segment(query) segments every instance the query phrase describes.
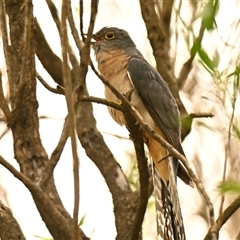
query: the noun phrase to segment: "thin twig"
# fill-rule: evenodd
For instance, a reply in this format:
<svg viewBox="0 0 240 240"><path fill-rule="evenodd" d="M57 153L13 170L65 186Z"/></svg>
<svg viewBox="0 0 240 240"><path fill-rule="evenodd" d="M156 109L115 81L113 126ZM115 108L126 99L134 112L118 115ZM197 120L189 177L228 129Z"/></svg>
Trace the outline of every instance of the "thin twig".
<svg viewBox="0 0 240 240"><path fill-rule="evenodd" d="M117 110L122 111L122 105L117 103L112 102L105 99L100 98L91 96L82 96L80 100L82 102L94 102L96 103L105 105L113 108Z"/></svg>
<svg viewBox="0 0 240 240"><path fill-rule="evenodd" d="M60 27L61 25L60 20L58 15L58 11L56 7L52 1L53 0L46 0L46 2L51 13L53 19L55 23L59 33L60 35Z"/></svg>
<svg viewBox="0 0 240 240"><path fill-rule="evenodd" d="M197 177L191 168L186 158L181 154L171 145L164 139L159 135L157 134L145 123L140 115L137 110L132 107L132 111L135 112L135 116L137 120L141 125L144 130L156 140L164 147L168 150L171 155L179 159L182 163L188 172L190 176L194 182L199 192L202 196L205 201L209 211L209 215L211 227L214 222L214 213L213 204L212 204L210 199L204 188L202 183Z"/></svg>
<svg viewBox="0 0 240 240"><path fill-rule="evenodd" d="M5 8L5 4L3 3L6 1L0 1L0 20L1 36L3 44L3 49L5 57L7 72L9 82L12 82L11 59L11 53L9 45L8 33L6 20L5 16L7 16Z"/></svg>
<svg viewBox="0 0 240 240"><path fill-rule="evenodd" d="M156 162L159 163L171 156L170 154L166 154L166 155Z"/></svg>
<svg viewBox="0 0 240 240"><path fill-rule="evenodd" d="M58 143L56 147L52 153L47 165L39 182L40 187L41 186L46 186L48 181L53 173L54 170L60 158L65 145L69 135L69 130L68 132L69 127L68 123L68 119L66 119L64 124L62 132Z"/></svg>
<svg viewBox="0 0 240 240"><path fill-rule="evenodd" d="M8 123L12 122L11 121L12 115L10 109L4 96L2 85L2 75L0 70L0 108L1 108L3 112L6 117Z"/></svg>
<svg viewBox="0 0 240 240"><path fill-rule="evenodd" d="M210 118L214 117L214 115L210 113L192 113L188 115L193 119L196 118Z"/></svg>
<svg viewBox="0 0 240 240"><path fill-rule="evenodd" d="M200 47L204 35L205 29L205 28L202 23L201 25L198 36L195 40L191 49L191 55L189 59L184 63L181 70L177 81L178 81L179 88L181 89L186 81L187 78L189 74L192 69L192 63L197 53L197 49L196 45Z"/></svg>
<svg viewBox="0 0 240 240"><path fill-rule="evenodd" d="M67 29L66 25L67 15L67 8L69 7L70 1L62 1L61 24L61 35L62 55L63 61L62 65L64 85L65 89L65 93L67 104L68 109L69 127L69 134L71 138L71 142L73 158L73 162L74 184L74 199L73 222L73 239L79 239L78 228L78 223L79 201L79 161L77 151L77 145L75 131L75 116L74 103L72 93L72 87L71 76L67 61L68 61L67 55L68 43Z"/></svg>
<svg viewBox="0 0 240 240"><path fill-rule="evenodd" d="M31 190L38 187L34 182L27 177L27 176L20 172L16 169L0 155L0 164L6 168L7 169L18 179L26 186Z"/></svg>
<svg viewBox="0 0 240 240"><path fill-rule="evenodd" d="M83 41L85 41L85 38L83 30L83 13L84 11L83 0L80 0L79 3L79 7L80 13L79 11L80 21L80 30L81 36Z"/></svg>
<svg viewBox="0 0 240 240"><path fill-rule="evenodd" d="M122 101L122 103L126 105L128 109L135 117L138 122L145 131L156 140L164 147L168 150L171 155L174 156L179 159L187 170L190 176L196 185L197 188L199 192L202 196L205 201L209 211L210 225L212 226L214 222L214 212L213 205L209 197L204 188L202 183L197 177L191 168L186 158L181 154L171 145L164 139L153 131L143 120L138 111L129 103L127 99L112 86L104 77L99 74L93 65L92 63L91 65L92 69L95 73L107 87L111 88L110 89L116 96L118 98Z"/></svg>
<svg viewBox="0 0 240 240"><path fill-rule="evenodd" d="M2 134L0 136L0 140L5 136L10 129L11 128L6 127ZM0 122L4 120L0 118ZM5 118L4 121L6 120Z"/></svg>
<svg viewBox="0 0 240 240"><path fill-rule="evenodd" d="M37 71L36 74L36 76L39 81L40 81L43 86L51 92L56 94L60 94L64 95L65 94L64 89L64 88L59 85L55 88L51 87L40 75Z"/></svg>
<svg viewBox="0 0 240 240"><path fill-rule="evenodd" d="M78 32L74 21L71 5L70 5L68 9L68 20L69 24L72 34L73 37L76 45L79 51L80 54L80 51L83 46L83 42L80 40Z"/></svg>
<svg viewBox="0 0 240 240"><path fill-rule="evenodd" d="M227 221L240 207L240 197L237 197L223 212L216 221L213 225L209 230L207 234L204 239L205 240L212 240L212 234L215 233L218 237L218 234L221 228Z"/></svg>
<svg viewBox="0 0 240 240"><path fill-rule="evenodd" d="M226 180L227 165L227 161L230 156L231 150L231 135L234 117L235 115L235 109L238 92L238 89L234 89L236 88L235 83L236 80L239 81L239 78L239 76L235 76L235 78L238 78L238 79L235 79L234 78L233 85L233 93L232 112L228 128L228 133L227 144L225 150L225 154L224 165L222 181L224 184ZM221 200L219 210L219 214L220 216L223 210L223 207L225 199L225 194L223 193L221 197Z"/></svg>
<svg viewBox="0 0 240 240"><path fill-rule="evenodd" d="M192 68L192 63L197 53L199 48L201 47L201 43L204 35L204 33L207 27L206 26L204 19L202 19L201 25L199 31L198 37L196 38L190 51L191 52L191 56L190 57L184 64L180 72L179 79L178 77L178 82L179 88L182 88ZM219 1L215 1L214 6L214 11L213 13L215 17L217 7L219 3L217 2Z"/></svg>

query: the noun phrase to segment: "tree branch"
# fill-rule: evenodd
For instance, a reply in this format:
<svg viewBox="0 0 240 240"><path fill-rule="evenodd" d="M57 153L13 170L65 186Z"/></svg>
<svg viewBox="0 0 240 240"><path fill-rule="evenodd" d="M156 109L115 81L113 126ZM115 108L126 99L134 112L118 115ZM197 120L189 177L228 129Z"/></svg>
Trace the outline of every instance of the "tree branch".
<svg viewBox="0 0 240 240"><path fill-rule="evenodd" d="M216 221L213 225L209 230L207 234L204 239L205 240L210 240L214 239L213 236L213 234L218 237L216 238L218 239L219 232L221 228L234 213L239 209L240 205L240 197L237 197L223 212Z"/></svg>
<svg viewBox="0 0 240 240"><path fill-rule="evenodd" d="M43 86L51 92L56 94L60 94L64 95L65 93L64 89L59 85L55 88L52 87L48 84L47 83L40 75L40 74L36 72L36 76L39 81L40 81Z"/></svg>
<svg viewBox="0 0 240 240"><path fill-rule="evenodd" d="M6 117L8 123L12 122L11 121L12 115L10 109L4 96L2 85L2 75L0 70L0 108L1 108L3 112Z"/></svg>
<svg viewBox="0 0 240 240"><path fill-rule="evenodd" d="M96 103L105 105L113 108L120 111L123 111L123 109L122 105L116 104L118 103L111 102L105 99L100 98L91 96L82 96L79 100L79 101L84 102L94 102Z"/></svg>
<svg viewBox="0 0 240 240"><path fill-rule="evenodd" d="M3 240L16 239L20 240L24 240L27 238L25 238L19 225L15 218L13 216L11 210L7 207L0 201L0 238Z"/></svg>
<svg viewBox="0 0 240 240"><path fill-rule="evenodd" d="M211 227L214 222L214 211L213 206L208 195L205 190L201 181L197 178L195 174L191 168L186 158L181 154L171 145L164 139L159 135L154 132L143 120L139 113L129 102L124 96L120 93L102 76L97 72L93 65L92 64L92 68L95 73L108 88L115 94L117 98L121 100L131 114L133 114L137 121L140 125L143 130L144 130L164 147L168 150L171 155L174 156L180 160L186 169L196 185L199 192L201 194L205 201L209 211L209 212L210 223Z"/></svg>
<svg viewBox="0 0 240 240"><path fill-rule="evenodd" d="M80 51L83 46L83 42L80 40L76 26L74 22L74 18L73 17L71 5L69 5L68 10L68 20L69 24L72 34L73 37L76 45L79 51L80 54ZM81 21L80 22L81 24Z"/></svg>
<svg viewBox="0 0 240 240"><path fill-rule="evenodd" d="M42 64L43 66L55 82L63 87L62 70L61 66L62 62L61 59L54 53L47 42L47 41L37 20L35 18L36 34L36 40L37 44L36 53L38 58Z"/></svg>
<svg viewBox="0 0 240 240"><path fill-rule="evenodd" d="M69 1L63 1L62 4L61 21L61 25L60 29L61 34L62 58L63 60L62 65L63 79L65 90L65 94L67 103L68 113L68 119L69 135L71 139L71 143L73 159L73 163L74 185L74 199L73 222L73 227L72 225L73 230L72 239L79 240L78 229L78 224L79 202L80 199L79 194L79 160L77 152L77 145L75 133L75 113L73 97L72 92L72 82L71 78L70 71L67 61L68 61L67 54L68 44L69 46L68 40L66 23L67 17L67 9L69 6Z"/></svg>
<svg viewBox="0 0 240 240"><path fill-rule="evenodd" d="M166 46L169 50L170 48L171 33L170 28L171 18L173 9L173 5L174 1L172 0L164 0L162 3L162 8L160 14L160 19L164 29L164 31L166 35ZM156 3L159 4L160 2Z"/></svg>
<svg viewBox="0 0 240 240"><path fill-rule="evenodd" d="M6 15L6 11L4 1L0 1L0 20L1 36L3 43L3 49L5 57L7 73L8 77L8 79L11 83L12 79L12 78L11 63L11 48L10 48L8 43L9 43L8 33L7 26L7 22L5 17Z"/></svg>
<svg viewBox="0 0 240 240"><path fill-rule="evenodd" d="M46 152L42 145L39 133L39 121L37 112L38 104L36 97L36 81L34 36L35 30L33 25L34 21L31 1L19 0L20 1L8 0L6 3L6 7L9 18L10 31L12 54L12 62L14 78L9 82L10 90L10 96L13 118L13 123L11 127L14 141L14 150L15 156L20 166L21 172L27 175L20 175L14 171L15 177L27 176L28 182L24 184L27 186L31 193L38 210L49 231L55 239L61 240L72 239L72 228L71 230L72 219L64 207L59 197L52 175L47 185L42 188L30 184L38 181L41 177L48 159ZM36 51L42 51L40 54L46 50L45 45L46 41L42 33L43 38L39 39L44 41L42 47ZM51 72L56 59L60 59L56 57L48 66ZM42 58L49 59L49 52L45 52L46 54L41 55ZM78 234L85 239L87 239L79 228ZM59 67L57 73L61 72L61 67ZM22 65L23 59L27 61ZM52 52L48 45L47 46L49 51ZM27 39L26 43L23 39ZM26 101L21 100L26 99Z"/></svg>
<svg viewBox="0 0 240 240"><path fill-rule="evenodd" d="M56 206L53 203L45 192L37 185L28 178L23 173L19 172L1 156L0 157L0 164L4 166L7 169L18 179L27 187L32 194L33 197L37 206L41 207L41 210L46 212L47 213L46 217L48 217L51 222L52 225L56 225L58 226L58 230L59 232L57 236L62 236L57 239L71 239L71 235L68 234L72 231L70 231L68 222L67 221L58 210ZM51 233L51 227L49 230L50 230Z"/></svg>
<svg viewBox="0 0 240 240"><path fill-rule="evenodd" d="M142 134L139 124L136 124L136 120L134 116L128 109L128 107L123 104L123 113L126 120L128 129L130 133L130 136L134 144L136 155L138 168L139 172L140 192L139 200L138 205L137 211L134 220L131 235L131 240L141 239L142 237L142 226L147 205L149 196L149 172L147 160L146 155L145 157L144 144ZM125 97L130 101L132 92L131 90L130 95ZM130 93L125 93L128 94Z"/></svg>
<svg viewBox="0 0 240 240"><path fill-rule="evenodd" d="M191 55L189 59L184 63L181 70L177 82L178 80L179 89L181 89L185 83L190 72L191 72L192 68L192 63L197 53L197 50L201 45L202 40L204 35L205 29L206 28L202 25L201 25L198 36L195 40L191 49Z"/></svg>
<svg viewBox="0 0 240 240"><path fill-rule="evenodd" d="M53 19L55 23L58 30L60 36L60 32L61 24L58 14L58 11L56 7L52 1L53 0L46 0L46 2L47 4Z"/></svg>
<svg viewBox="0 0 240 240"><path fill-rule="evenodd" d="M88 156L97 166L103 176L112 195L114 208L115 220L117 233L116 240L126 239L130 236L138 198L138 194L131 191L129 184L121 168L114 158L104 141L102 136L98 131L96 127L96 123L93 115L91 103L85 103L78 101L83 95L87 96L88 94L85 82L85 79L88 68L89 60L91 36L92 36L94 22L97 11L97 7L98 1L92 1L92 9L90 23L86 40L85 39L85 44L81 49L80 54L81 60L79 77L75 81L77 85L75 90L77 98L75 107L76 111L77 131L78 137Z"/></svg>
<svg viewBox="0 0 240 240"><path fill-rule="evenodd" d="M68 123L68 119L66 119L64 125L59 141L56 147L52 153L49 161L45 168L45 169L39 181L39 185L42 187L44 187L45 186L52 175L55 168L60 158L65 145L67 140L69 136L69 132L68 130L69 128Z"/></svg>

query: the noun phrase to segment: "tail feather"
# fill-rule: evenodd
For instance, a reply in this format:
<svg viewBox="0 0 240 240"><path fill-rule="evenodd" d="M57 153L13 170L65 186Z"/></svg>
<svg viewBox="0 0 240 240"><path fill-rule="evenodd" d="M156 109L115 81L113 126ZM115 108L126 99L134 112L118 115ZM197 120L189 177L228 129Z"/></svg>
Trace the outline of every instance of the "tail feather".
<svg viewBox="0 0 240 240"><path fill-rule="evenodd" d="M170 240L186 240L185 235L182 217L181 212L176 186L176 179L173 175L173 179L169 180L166 187L164 182L160 177L157 169L153 165L154 187L156 201L157 221L157 230L159 239Z"/></svg>

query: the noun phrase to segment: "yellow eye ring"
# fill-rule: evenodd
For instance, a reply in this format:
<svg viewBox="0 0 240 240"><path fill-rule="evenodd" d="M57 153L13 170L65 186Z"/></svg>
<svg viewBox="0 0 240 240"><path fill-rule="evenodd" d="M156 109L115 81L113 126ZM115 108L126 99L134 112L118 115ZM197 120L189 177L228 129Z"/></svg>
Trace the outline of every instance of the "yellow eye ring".
<svg viewBox="0 0 240 240"><path fill-rule="evenodd" d="M105 38L108 40L110 40L114 39L115 35L113 31L110 31L105 34Z"/></svg>

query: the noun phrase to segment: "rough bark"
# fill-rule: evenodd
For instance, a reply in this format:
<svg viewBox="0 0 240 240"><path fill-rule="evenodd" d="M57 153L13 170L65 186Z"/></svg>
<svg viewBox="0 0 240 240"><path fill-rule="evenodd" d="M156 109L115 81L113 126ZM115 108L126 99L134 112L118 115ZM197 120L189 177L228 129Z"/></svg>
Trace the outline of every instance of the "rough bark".
<svg viewBox="0 0 240 240"><path fill-rule="evenodd" d="M0 236L1 240L13 240L17 239L20 240L24 240L26 239L23 234L19 225L15 218L13 216L11 210L7 207L0 201Z"/></svg>

